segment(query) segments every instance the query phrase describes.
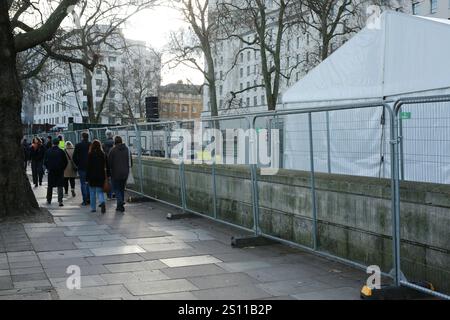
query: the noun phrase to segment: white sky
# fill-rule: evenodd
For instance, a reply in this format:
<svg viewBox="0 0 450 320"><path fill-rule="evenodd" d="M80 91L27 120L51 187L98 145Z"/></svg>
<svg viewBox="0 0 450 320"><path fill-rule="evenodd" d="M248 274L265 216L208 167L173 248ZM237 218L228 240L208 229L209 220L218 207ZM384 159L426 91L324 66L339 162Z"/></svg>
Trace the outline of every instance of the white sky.
<svg viewBox="0 0 450 320"><path fill-rule="evenodd" d="M151 46L158 50L163 50L168 41L170 31L175 31L186 25L181 19L181 14L174 9L166 7L159 7L154 9L140 12L131 18L126 24L124 31L126 37L132 39L145 41ZM179 68L171 70L167 67L164 67L162 71L162 84L172 83L182 79L185 84L188 80L195 84L201 84L204 82L202 74L198 71L188 68Z"/></svg>

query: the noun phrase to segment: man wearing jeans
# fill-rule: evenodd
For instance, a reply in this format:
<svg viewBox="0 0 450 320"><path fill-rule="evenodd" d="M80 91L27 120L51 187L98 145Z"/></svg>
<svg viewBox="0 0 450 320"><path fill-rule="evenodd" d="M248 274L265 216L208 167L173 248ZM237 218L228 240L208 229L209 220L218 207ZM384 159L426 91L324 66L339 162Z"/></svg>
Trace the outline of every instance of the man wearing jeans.
<svg viewBox="0 0 450 320"><path fill-rule="evenodd" d="M64 171L68 163L65 153L58 147L59 143L59 139L53 139L53 147L46 152L44 161L45 165L49 172L48 175L47 202L49 204L51 204L52 198L53 189L55 186L58 190L58 198L59 206L63 206L63 197L64 175Z"/></svg>
<svg viewBox="0 0 450 320"><path fill-rule="evenodd" d="M89 134L85 131L82 135L82 141L76 145L73 156L73 160L76 165L78 169L78 173L80 178L80 185L83 201L82 205L84 206L90 204L90 196L89 187L86 180L87 167L88 157L90 145L89 138Z"/></svg>
<svg viewBox="0 0 450 320"><path fill-rule="evenodd" d="M126 183L129 173L132 162L129 150L123 142L121 136L115 136L115 145L111 150L108 157L108 162L110 170L112 182L113 187L115 191L117 202L117 211L123 212L125 211L124 204L125 204L124 197Z"/></svg>

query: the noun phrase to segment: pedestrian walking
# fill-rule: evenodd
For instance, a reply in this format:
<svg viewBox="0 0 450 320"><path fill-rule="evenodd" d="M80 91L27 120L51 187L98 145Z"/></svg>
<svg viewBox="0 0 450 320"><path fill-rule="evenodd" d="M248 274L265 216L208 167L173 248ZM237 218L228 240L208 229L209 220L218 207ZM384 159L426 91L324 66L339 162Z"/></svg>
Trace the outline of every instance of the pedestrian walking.
<svg viewBox="0 0 450 320"><path fill-rule="evenodd" d="M111 174L113 188L116 195L117 203L117 211L124 212L125 210L124 206L125 202L124 200L126 183L132 166L132 159L128 147L124 144L122 138L119 136L115 136L115 145L110 152L108 157L108 161Z"/></svg>
<svg viewBox="0 0 450 320"><path fill-rule="evenodd" d="M109 130L107 130L106 133L106 139L102 146L106 156L107 158L111 150L114 146L113 132ZM111 188L111 189L107 194L108 201L109 199L110 201L113 197L113 188ZM108 181L111 185L112 183L112 181L111 176L108 176ZM110 171L111 170L107 170L108 174Z"/></svg>
<svg viewBox="0 0 450 320"><path fill-rule="evenodd" d="M65 143L63 135L58 135L59 143L59 148L64 151L65 149Z"/></svg>
<svg viewBox="0 0 450 320"><path fill-rule="evenodd" d="M47 151L48 150L52 148L52 136L47 136L47 141L45 145Z"/></svg>
<svg viewBox="0 0 450 320"><path fill-rule="evenodd" d="M90 193L89 186L86 179L89 150L91 144L89 141L89 134L86 132L82 132L82 141L76 145L73 155L73 160L75 164L78 169L78 174L80 178L80 187L82 195L83 200L82 205L85 206L90 203Z"/></svg>
<svg viewBox="0 0 450 320"><path fill-rule="evenodd" d="M32 145L30 151L30 155L32 174L32 178L35 188L37 188L38 184L42 187L42 183L44 172L43 164L46 151L41 139L36 136L33 140Z"/></svg>
<svg viewBox="0 0 450 320"><path fill-rule="evenodd" d="M48 171L47 203L51 204L52 200L53 188L57 187L58 193L58 198L59 206L62 207L63 205L63 196L64 176L64 172L66 167L68 163L65 153L59 147L59 139L55 138L53 141L53 145L51 149L47 150L44 159L44 163Z"/></svg>
<svg viewBox="0 0 450 320"><path fill-rule="evenodd" d="M71 192L72 196L75 197L76 196L75 189L75 180L77 176L77 167L74 162L73 160L74 148L73 144L69 141L68 140L65 144L65 151L66 157L68 161L68 164L64 172L64 187L65 195L68 195L69 188L69 184L70 182Z"/></svg>
<svg viewBox="0 0 450 320"><path fill-rule="evenodd" d="M91 145L89 151L87 165L87 171L86 178L89 184L91 212L96 212L96 199L98 195L102 214L106 213L106 207L104 194L103 187L107 178L107 167L106 163L107 161L106 156L102 148L99 140L94 140Z"/></svg>

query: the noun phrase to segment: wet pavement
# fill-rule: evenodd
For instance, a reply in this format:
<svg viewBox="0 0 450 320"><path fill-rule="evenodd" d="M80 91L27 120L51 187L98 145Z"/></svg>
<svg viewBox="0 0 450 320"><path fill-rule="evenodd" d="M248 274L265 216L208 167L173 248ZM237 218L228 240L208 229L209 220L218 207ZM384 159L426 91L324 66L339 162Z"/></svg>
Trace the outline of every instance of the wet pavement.
<svg viewBox="0 0 450 320"><path fill-rule="evenodd" d="M60 208L56 202L48 206L45 199L46 183L34 191L40 205L49 209L54 218L54 223L0 224L0 299L163 299L178 300L217 299L222 300L261 299L359 299L359 291L367 276L364 272L281 244L240 249L230 247L231 236L243 235L242 231L216 222L201 218L194 218L170 221L166 219L167 213L178 213L174 208L154 202L127 204L125 214L115 212L115 201L107 201L107 214L90 213L90 207L80 207L81 197L65 196L64 207ZM72 277L70 271L77 267L81 273L81 289L69 289ZM76 190L80 193L78 184Z"/></svg>

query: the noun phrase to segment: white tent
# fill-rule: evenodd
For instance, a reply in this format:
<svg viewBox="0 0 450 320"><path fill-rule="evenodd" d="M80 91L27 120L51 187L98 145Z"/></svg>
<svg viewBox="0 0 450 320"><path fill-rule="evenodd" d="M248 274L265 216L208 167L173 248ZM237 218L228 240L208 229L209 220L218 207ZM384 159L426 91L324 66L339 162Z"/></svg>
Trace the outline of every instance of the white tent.
<svg viewBox="0 0 450 320"><path fill-rule="evenodd" d="M400 97L450 93L450 23L446 20L424 18L395 12L386 12L381 15L377 24L366 27L290 88L283 95L284 109L328 105L334 105L396 99ZM389 127L383 125L383 108L372 109L330 112L328 122L325 114L313 114L315 161L317 171L359 175L388 177L390 174L388 132ZM450 183L450 132L450 106L442 104L405 107L404 111L411 111L411 119L403 122L405 137L405 178L411 180ZM288 116L285 121L284 154L285 168L309 170L309 149L307 116Z"/></svg>

